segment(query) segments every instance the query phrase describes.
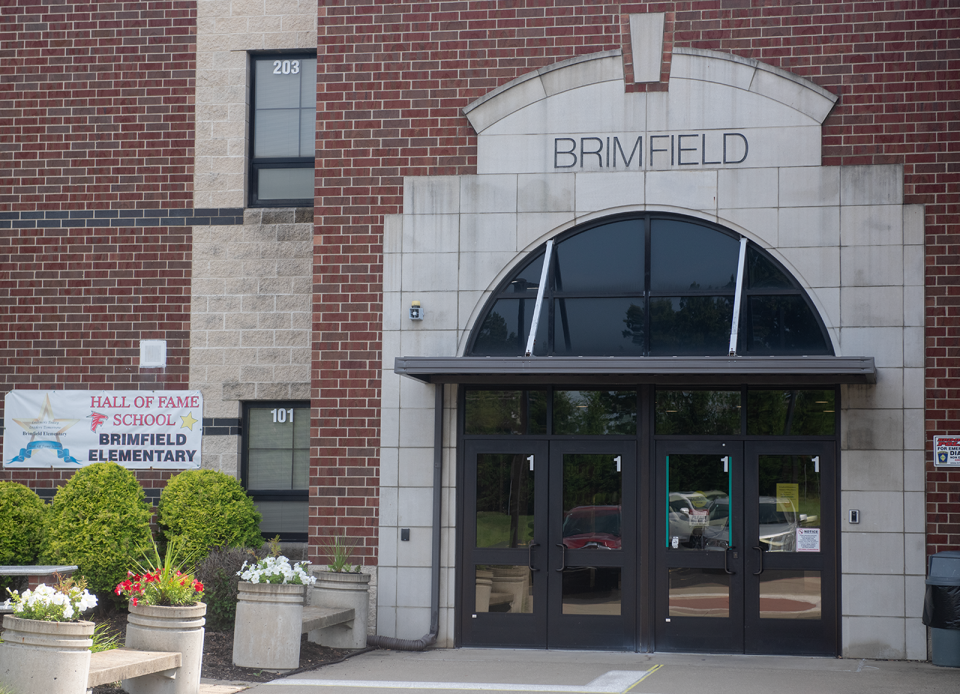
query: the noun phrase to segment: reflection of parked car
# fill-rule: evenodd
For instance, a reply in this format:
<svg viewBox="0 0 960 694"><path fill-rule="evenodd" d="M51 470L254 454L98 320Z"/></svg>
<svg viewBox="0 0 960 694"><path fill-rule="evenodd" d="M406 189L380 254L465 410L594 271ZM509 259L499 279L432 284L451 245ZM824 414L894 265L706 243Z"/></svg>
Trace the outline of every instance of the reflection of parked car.
<svg viewBox="0 0 960 694"><path fill-rule="evenodd" d="M727 516L727 498L723 492L713 491L708 493L696 492L671 492L669 498L669 537L676 540L678 549L722 549L728 545Z"/></svg>
<svg viewBox="0 0 960 694"><path fill-rule="evenodd" d="M796 529L798 525L798 513L791 499L765 496L759 498L759 535L760 543L766 551L775 552L796 552Z"/></svg>
<svg viewBox="0 0 960 694"><path fill-rule="evenodd" d="M563 545L569 549L583 549L587 548L608 549L621 549L621 507L616 505L597 506L580 506L572 509L566 513L562 527Z"/></svg>

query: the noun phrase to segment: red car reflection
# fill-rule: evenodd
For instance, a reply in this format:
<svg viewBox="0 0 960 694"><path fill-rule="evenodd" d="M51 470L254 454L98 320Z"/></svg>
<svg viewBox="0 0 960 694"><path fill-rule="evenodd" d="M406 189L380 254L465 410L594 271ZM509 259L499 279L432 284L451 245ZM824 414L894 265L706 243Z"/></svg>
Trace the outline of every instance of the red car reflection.
<svg viewBox="0 0 960 694"><path fill-rule="evenodd" d="M621 549L621 507L617 505L585 506L575 507L566 513L562 527L562 542L567 549L580 549L591 548L615 550Z"/></svg>

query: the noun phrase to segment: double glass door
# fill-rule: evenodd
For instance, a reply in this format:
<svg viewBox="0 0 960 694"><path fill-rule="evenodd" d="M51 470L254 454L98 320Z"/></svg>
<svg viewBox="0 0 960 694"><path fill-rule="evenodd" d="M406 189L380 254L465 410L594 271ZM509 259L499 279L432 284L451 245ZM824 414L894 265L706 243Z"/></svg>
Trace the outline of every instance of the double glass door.
<svg viewBox="0 0 960 694"><path fill-rule="evenodd" d="M655 633L656 650L836 655L836 630L835 501L833 442L803 441L733 441L723 442L658 441L656 448Z"/></svg>
<svg viewBox="0 0 960 694"><path fill-rule="evenodd" d="M461 629L464 644L475 646L608 649L634 649L636 641L637 587L636 442L632 440L552 441L526 439L521 441L468 441L465 446L463 562Z"/></svg>

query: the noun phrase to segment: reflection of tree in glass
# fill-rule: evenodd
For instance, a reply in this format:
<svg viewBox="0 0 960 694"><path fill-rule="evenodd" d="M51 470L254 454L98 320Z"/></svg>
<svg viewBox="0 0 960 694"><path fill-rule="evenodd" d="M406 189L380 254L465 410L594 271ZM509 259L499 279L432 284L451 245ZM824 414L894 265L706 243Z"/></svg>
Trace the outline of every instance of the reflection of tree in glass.
<svg viewBox="0 0 960 694"><path fill-rule="evenodd" d="M750 331L748 348L751 353L781 353L801 350L805 353L823 354L829 352L816 318L802 297L798 296L754 296L750 298Z"/></svg>
<svg viewBox="0 0 960 694"><path fill-rule="evenodd" d="M491 311L485 319L477 336L473 350L474 354L515 354L518 349L518 333L508 331L506 319L499 312Z"/></svg>
<svg viewBox="0 0 960 694"><path fill-rule="evenodd" d="M643 307L635 304L631 304L627 311L627 315L624 321L627 327L622 333L623 337L630 338L633 343L639 345L646 351L646 341L644 312Z"/></svg>
<svg viewBox="0 0 960 694"><path fill-rule="evenodd" d="M635 391L565 391L557 390L554 394L554 434L604 435L621 434L630 435L636 434L637 404Z"/></svg>
<svg viewBox="0 0 960 694"><path fill-rule="evenodd" d="M533 534L534 490L534 472L529 470L526 454L482 454L477 456L477 547L516 547L528 544Z"/></svg>
<svg viewBox="0 0 960 694"><path fill-rule="evenodd" d="M835 432L834 391L830 390L750 390L748 394L747 419L748 435L831 435Z"/></svg>
<svg viewBox="0 0 960 694"><path fill-rule="evenodd" d="M700 355L723 354L727 352L732 321L732 298L725 296L686 296L677 298L655 298L650 300L651 328L651 339L650 352L656 354L696 354ZM677 309L673 307L677 300Z"/></svg>
<svg viewBox="0 0 960 694"><path fill-rule="evenodd" d="M468 390L465 397L465 418L467 434L500 434L523 433L522 391L516 390L503 391L499 390Z"/></svg>
<svg viewBox="0 0 960 694"><path fill-rule="evenodd" d="M676 391L658 390L656 395L655 430L657 434L698 434L707 435L714 434L725 435L740 434L740 391Z"/></svg>
<svg viewBox="0 0 960 694"><path fill-rule="evenodd" d="M465 396L465 433L476 435L515 434L539 434L546 433L546 392L542 390L523 391L519 390L491 390L467 389Z"/></svg>
<svg viewBox="0 0 960 694"><path fill-rule="evenodd" d="M615 455L587 454L565 454L563 458L563 509L565 513L576 507L589 506L620 505L622 496L621 474L616 471Z"/></svg>

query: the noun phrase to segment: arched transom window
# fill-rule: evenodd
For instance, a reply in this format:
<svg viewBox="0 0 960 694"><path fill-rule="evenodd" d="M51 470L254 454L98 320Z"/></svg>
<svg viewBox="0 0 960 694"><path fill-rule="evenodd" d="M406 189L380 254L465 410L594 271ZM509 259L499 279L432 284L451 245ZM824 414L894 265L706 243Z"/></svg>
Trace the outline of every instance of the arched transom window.
<svg viewBox="0 0 960 694"><path fill-rule="evenodd" d="M551 249L533 353L538 356L712 356L729 354L738 277L742 277L736 353L740 355L833 355L824 326L803 289L775 260L753 242L747 242L742 274L740 270L740 238L734 233L701 221L670 215L649 214L611 219L580 228L558 238ZM519 356L525 353L543 271L546 247L542 247L495 291L475 328L467 354L477 356Z"/></svg>

